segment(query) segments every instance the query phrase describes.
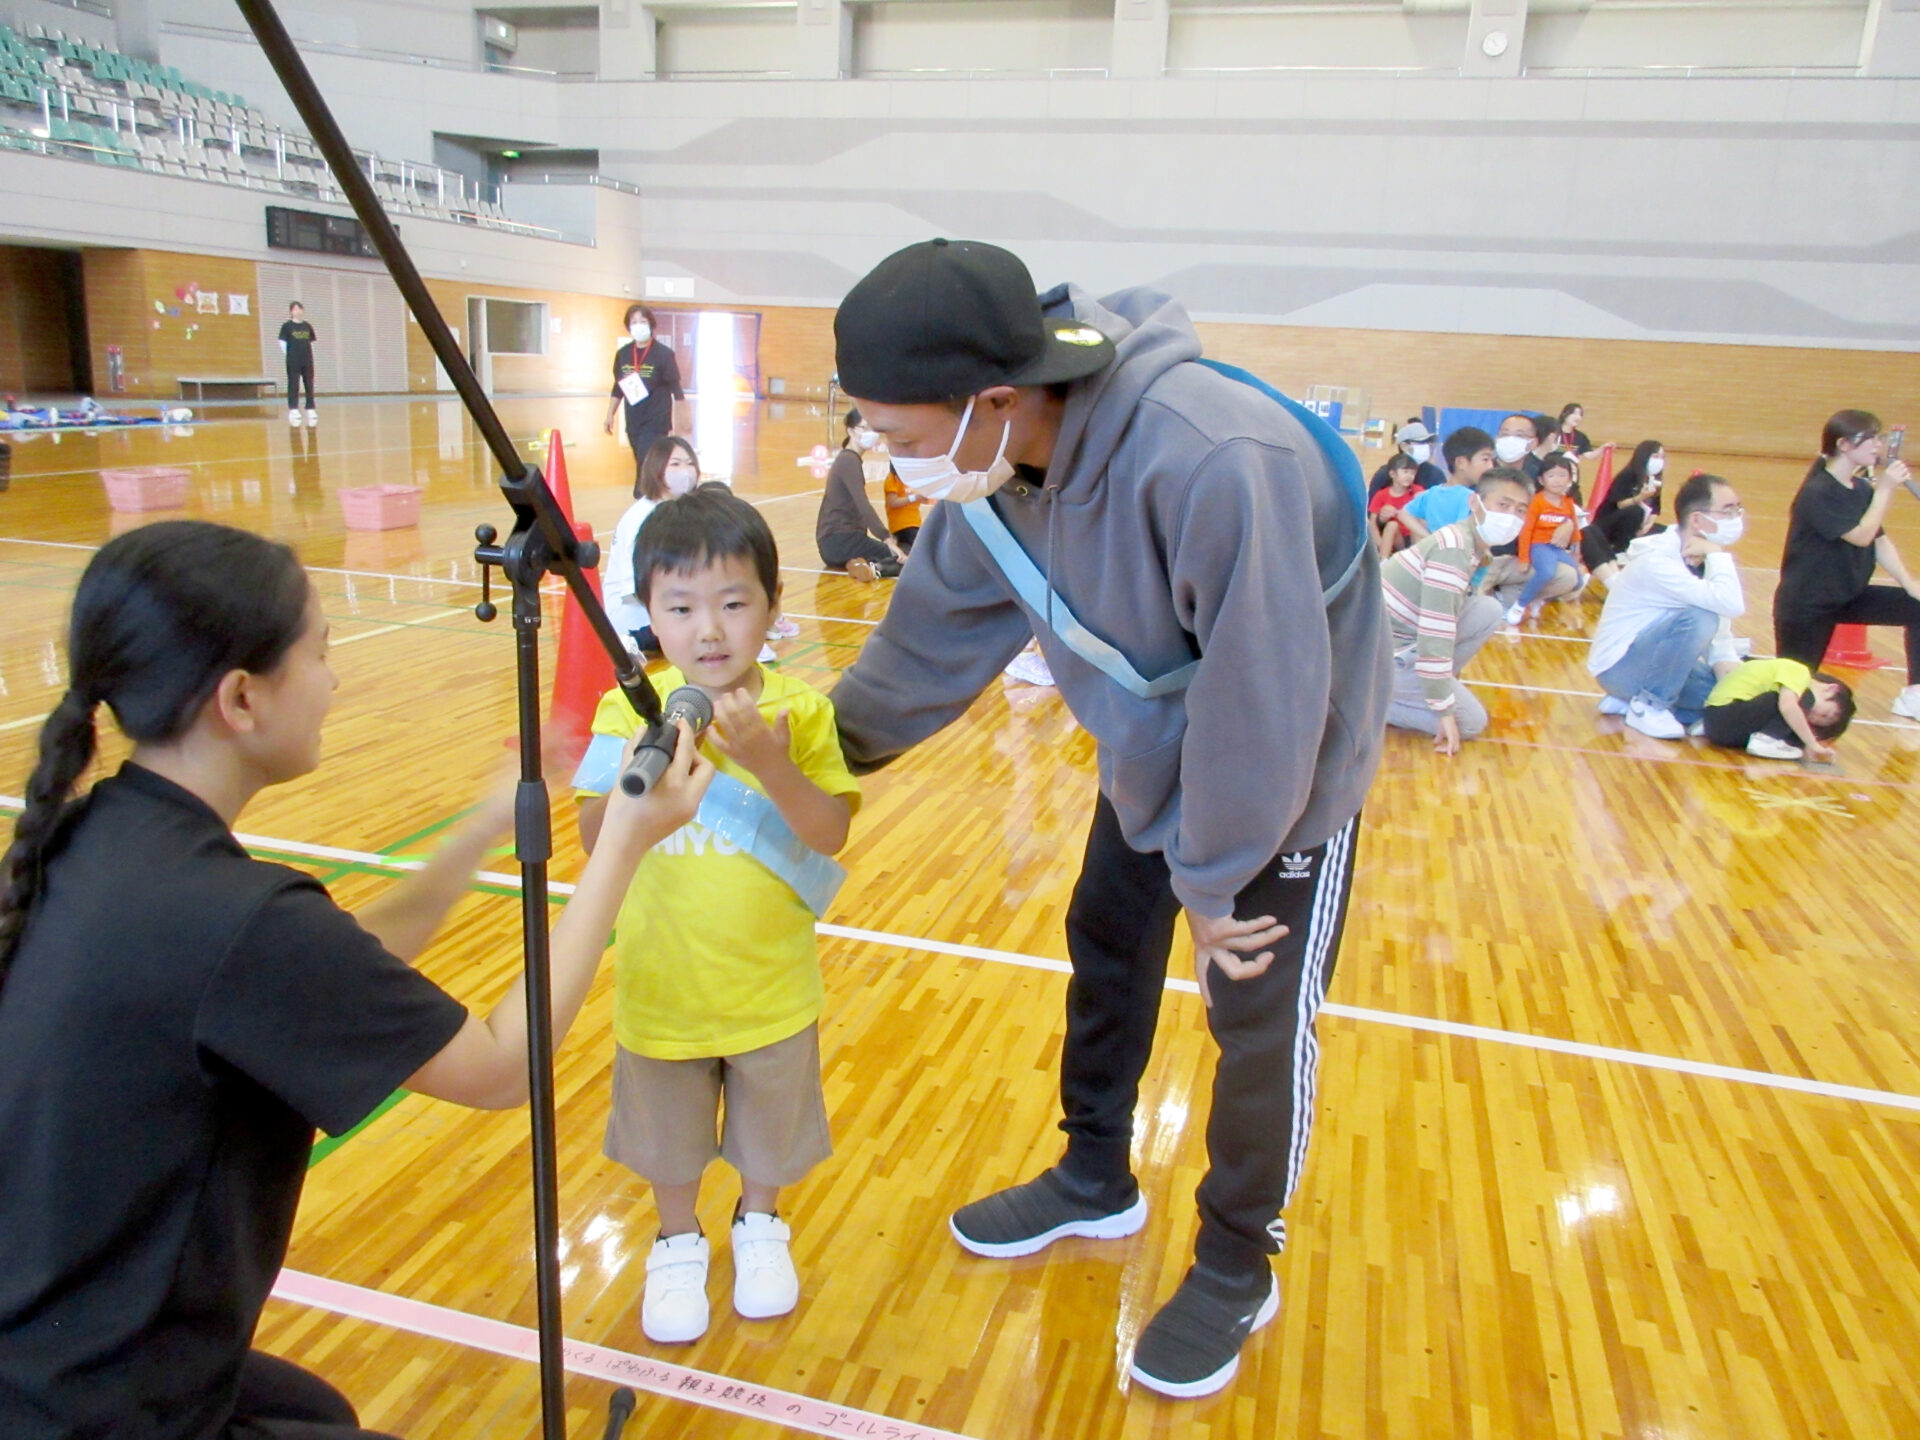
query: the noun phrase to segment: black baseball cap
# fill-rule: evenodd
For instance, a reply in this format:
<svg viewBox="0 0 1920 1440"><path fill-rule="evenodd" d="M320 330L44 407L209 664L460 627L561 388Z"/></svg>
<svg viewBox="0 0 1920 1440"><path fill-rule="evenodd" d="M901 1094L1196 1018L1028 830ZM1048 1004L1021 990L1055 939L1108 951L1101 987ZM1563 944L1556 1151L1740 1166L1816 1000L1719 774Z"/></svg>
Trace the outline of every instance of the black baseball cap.
<svg viewBox="0 0 1920 1440"><path fill-rule="evenodd" d="M1027 266L1010 251L983 242L941 239L914 244L884 259L846 295L835 317L836 357L841 388L856 398L892 404L939 403L1001 385L1032 386L1073 380L1099 371L1112 360L1116 348L1105 335L1075 318L1045 318Z"/></svg>

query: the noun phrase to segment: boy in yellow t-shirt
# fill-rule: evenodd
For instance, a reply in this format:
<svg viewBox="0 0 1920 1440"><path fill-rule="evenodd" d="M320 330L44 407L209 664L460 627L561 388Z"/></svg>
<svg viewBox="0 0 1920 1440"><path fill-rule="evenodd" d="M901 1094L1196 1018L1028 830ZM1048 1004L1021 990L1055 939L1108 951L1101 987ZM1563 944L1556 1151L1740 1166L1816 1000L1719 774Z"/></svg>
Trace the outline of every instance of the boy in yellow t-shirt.
<svg viewBox="0 0 1920 1440"><path fill-rule="evenodd" d="M1846 731L1856 708L1849 686L1829 674L1813 672L1801 662L1782 657L1748 660L1723 676L1708 696L1703 716L1706 736L1716 746L1741 749L1761 758L1830 761L1835 753L1829 743Z"/></svg>
<svg viewBox="0 0 1920 1440"><path fill-rule="evenodd" d="M841 754L831 703L824 695L755 661L779 591L774 538L758 510L716 485L657 506L634 542L636 595L648 608L656 641L673 668L653 678L663 693L692 684L713 700L715 722L703 738L719 772L700 813L643 859L618 918L614 967L616 1055L606 1153L650 1182L660 1215L660 1234L648 1258L641 1328L655 1342L691 1342L706 1331L709 1247L695 1216L701 1176L714 1157L725 1158L742 1176L743 1193L732 1226L735 1312L748 1319L785 1315L798 1301L799 1285L776 1199L831 1153L821 1082L817 1026L823 1000L811 902L823 907L840 872L824 858L843 847L860 792ZM591 849L624 742L643 726L640 717L617 688L602 698L592 727L597 738L576 778L582 835ZM724 1123L716 1145L716 1121L724 1095Z"/></svg>

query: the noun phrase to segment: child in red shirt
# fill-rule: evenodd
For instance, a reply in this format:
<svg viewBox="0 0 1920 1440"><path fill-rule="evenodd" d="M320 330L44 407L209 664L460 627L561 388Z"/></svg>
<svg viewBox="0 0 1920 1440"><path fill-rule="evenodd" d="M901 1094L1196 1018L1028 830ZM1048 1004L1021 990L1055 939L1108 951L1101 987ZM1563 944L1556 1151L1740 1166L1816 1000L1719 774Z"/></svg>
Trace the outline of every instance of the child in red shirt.
<svg viewBox="0 0 1920 1440"><path fill-rule="evenodd" d="M1540 595L1563 564L1579 573L1575 554L1582 526L1579 508L1570 493L1574 480L1574 463L1564 451L1551 454L1543 461L1539 489L1532 497L1518 542L1518 556L1523 564L1531 564L1532 570L1519 597L1505 616L1506 624L1517 625L1530 614L1538 615Z"/></svg>
<svg viewBox="0 0 1920 1440"><path fill-rule="evenodd" d="M1420 492L1414 485L1419 465L1410 456L1403 453L1394 456L1386 466L1388 485L1373 495L1367 508L1380 559L1384 559L1411 543L1411 538L1400 518L1402 507Z"/></svg>

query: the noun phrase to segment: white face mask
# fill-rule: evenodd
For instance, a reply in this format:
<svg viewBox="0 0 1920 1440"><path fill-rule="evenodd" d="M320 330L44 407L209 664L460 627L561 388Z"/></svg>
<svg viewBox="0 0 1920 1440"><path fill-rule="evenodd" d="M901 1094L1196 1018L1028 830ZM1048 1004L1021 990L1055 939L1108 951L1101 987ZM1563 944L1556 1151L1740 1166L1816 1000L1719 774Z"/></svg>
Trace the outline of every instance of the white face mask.
<svg viewBox="0 0 1920 1440"><path fill-rule="evenodd" d="M1650 476L1658 476L1663 473L1665 465L1664 457L1657 455L1648 459L1646 466L1646 473Z"/></svg>
<svg viewBox="0 0 1920 1440"><path fill-rule="evenodd" d="M1503 512L1484 512L1475 518L1476 529L1481 538L1489 547L1496 548L1517 540L1523 527L1522 517Z"/></svg>
<svg viewBox="0 0 1920 1440"><path fill-rule="evenodd" d="M1732 546L1740 540L1744 533L1744 515L1731 517L1717 518L1710 515L1706 517L1707 527L1703 537L1722 546Z"/></svg>
<svg viewBox="0 0 1920 1440"><path fill-rule="evenodd" d="M1010 420L1006 423L995 459L985 471L960 471L954 458L967 432L974 409L975 397L970 397L961 418L954 441L945 455L931 458L892 456L892 467L904 485L927 500L948 500L963 504L992 494L1014 476L1014 466L1004 458L1010 438Z"/></svg>
<svg viewBox="0 0 1920 1440"><path fill-rule="evenodd" d="M851 431L851 438L856 448L862 451L869 451L876 447L879 442L877 433L871 429L860 425Z"/></svg>
<svg viewBox="0 0 1920 1440"><path fill-rule="evenodd" d="M1407 448L1406 453L1419 464L1424 464L1431 458L1432 448L1430 443L1411 443Z"/></svg>
<svg viewBox="0 0 1920 1440"><path fill-rule="evenodd" d="M1534 441L1525 436L1502 436L1495 440L1495 456L1501 464L1510 465L1522 458L1533 447Z"/></svg>
<svg viewBox="0 0 1920 1440"><path fill-rule="evenodd" d="M636 344L644 345L650 340L652 332L650 326L644 323L636 323L629 328L630 335Z"/></svg>
<svg viewBox="0 0 1920 1440"><path fill-rule="evenodd" d="M698 484L698 473L693 465L682 463L677 465L670 464L664 472L663 477L667 490L671 496L678 497L689 493Z"/></svg>

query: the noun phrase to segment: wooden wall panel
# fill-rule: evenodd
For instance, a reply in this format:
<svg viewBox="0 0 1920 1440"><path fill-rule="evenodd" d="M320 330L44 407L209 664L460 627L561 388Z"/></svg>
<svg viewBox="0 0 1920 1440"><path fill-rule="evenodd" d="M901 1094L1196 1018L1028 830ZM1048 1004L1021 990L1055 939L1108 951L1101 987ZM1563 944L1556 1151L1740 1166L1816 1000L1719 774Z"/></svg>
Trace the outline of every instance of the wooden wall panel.
<svg viewBox="0 0 1920 1440"><path fill-rule="evenodd" d="M69 392L72 384L72 356L62 268L65 258L59 251L0 245L0 392L22 395Z"/></svg>
<svg viewBox="0 0 1920 1440"><path fill-rule="evenodd" d="M254 261L147 250L87 250L82 257L95 388L103 399L112 400L106 351L108 346L121 346L127 381L121 397L175 398L180 375L252 376L261 373L256 308L258 301L257 270ZM232 296L246 296L248 314L233 314ZM212 294L216 308L202 312L197 295Z"/></svg>

